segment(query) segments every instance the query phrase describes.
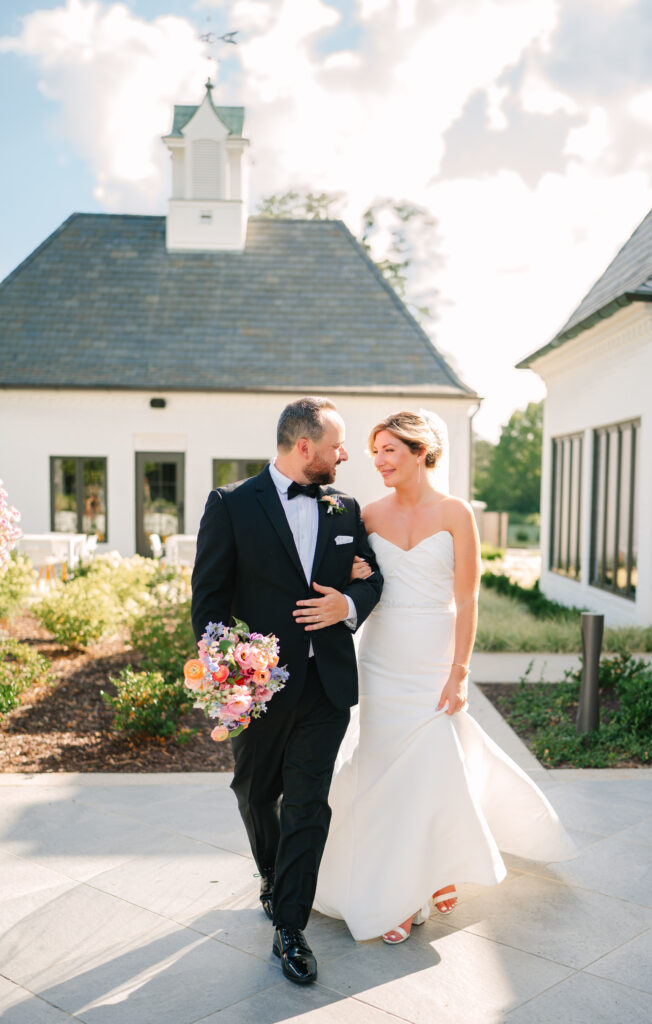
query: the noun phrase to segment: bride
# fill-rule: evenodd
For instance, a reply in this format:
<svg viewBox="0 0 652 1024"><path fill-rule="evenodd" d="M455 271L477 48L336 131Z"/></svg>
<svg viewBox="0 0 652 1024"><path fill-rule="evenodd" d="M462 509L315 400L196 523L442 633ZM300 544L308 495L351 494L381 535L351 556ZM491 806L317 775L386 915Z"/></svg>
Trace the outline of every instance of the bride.
<svg viewBox="0 0 652 1024"><path fill-rule="evenodd" d="M359 652L360 687L359 720L355 715L340 750L329 798L333 816L318 879L315 909L332 917L343 918L357 941L379 936L392 945L408 939L412 925L423 923L429 915L431 897L438 912L449 913L458 902L454 883L498 884L507 873L499 850L540 861L565 860L577 852L550 804L526 774L487 736L467 712L467 678L476 629L480 563L478 534L469 504L447 494L447 443L445 423L429 412L395 414L373 427L368 448L390 494L363 509L364 521L385 582L381 600L365 625ZM364 561L353 568L362 577L371 571Z"/></svg>

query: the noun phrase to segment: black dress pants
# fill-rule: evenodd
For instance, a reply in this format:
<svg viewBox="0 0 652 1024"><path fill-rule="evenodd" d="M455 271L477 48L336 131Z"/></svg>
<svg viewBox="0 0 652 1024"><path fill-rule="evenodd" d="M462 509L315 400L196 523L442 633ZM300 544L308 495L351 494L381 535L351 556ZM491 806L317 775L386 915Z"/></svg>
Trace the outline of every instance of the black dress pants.
<svg viewBox="0 0 652 1024"><path fill-rule="evenodd" d="M268 720L264 715L232 741L235 769L232 784L258 869L275 870L275 886L273 896L274 924L305 929L313 903L319 867L328 832L331 815L328 798L334 763L350 717L349 709L337 709L325 694L314 661L310 658L305 685L299 703L286 713Z"/></svg>

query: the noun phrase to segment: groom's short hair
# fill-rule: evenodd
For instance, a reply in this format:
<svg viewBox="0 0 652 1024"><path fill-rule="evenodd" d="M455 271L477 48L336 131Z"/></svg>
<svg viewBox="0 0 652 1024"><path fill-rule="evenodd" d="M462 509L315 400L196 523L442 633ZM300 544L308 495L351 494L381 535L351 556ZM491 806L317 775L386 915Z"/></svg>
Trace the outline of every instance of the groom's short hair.
<svg viewBox="0 0 652 1024"><path fill-rule="evenodd" d="M317 442L322 436L324 431L323 410L335 410L336 406L329 400L323 397L309 396L298 399L287 405L281 414L277 427L277 447L286 450L291 450L300 438L305 437Z"/></svg>

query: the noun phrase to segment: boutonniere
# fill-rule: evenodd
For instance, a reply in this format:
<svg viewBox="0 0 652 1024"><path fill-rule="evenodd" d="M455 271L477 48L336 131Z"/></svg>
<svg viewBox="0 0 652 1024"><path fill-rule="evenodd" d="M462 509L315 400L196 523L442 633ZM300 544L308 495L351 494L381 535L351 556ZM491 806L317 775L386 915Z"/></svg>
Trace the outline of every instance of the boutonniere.
<svg viewBox="0 0 652 1024"><path fill-rule="evenodd" d="M326 507L326 514L330 515L335 514L341 514L345 512L345 507L338 495L324 495L319 499L319 503L323 503Z"/></svg>

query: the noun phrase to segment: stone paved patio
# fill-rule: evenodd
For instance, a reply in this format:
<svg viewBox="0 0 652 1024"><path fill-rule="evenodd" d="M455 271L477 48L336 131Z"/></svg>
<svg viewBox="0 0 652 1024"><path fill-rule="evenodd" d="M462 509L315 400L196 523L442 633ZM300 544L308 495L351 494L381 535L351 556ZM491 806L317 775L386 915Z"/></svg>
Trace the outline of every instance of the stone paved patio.
<svg viewBox="0 0 652 1024"><path fill-rule="evenodd" d="M0 776L0 1018L4 1024L256 1024L292 1021L304 1024L499 1024L648 1024L652 1017L652 771L543 771L475 690L470 705L482 723L541 783L581 848L577 859L557 866L508 859L509 877L496 889L461 885L461 904L451 917L434 916L403 945L392 949L379 941L355 944L343 924L313 913L307 934L319 959L319 983L305 990L288 984L270 953L271 927L258 906L255 870L226 775L80 775Z"/></svg>

